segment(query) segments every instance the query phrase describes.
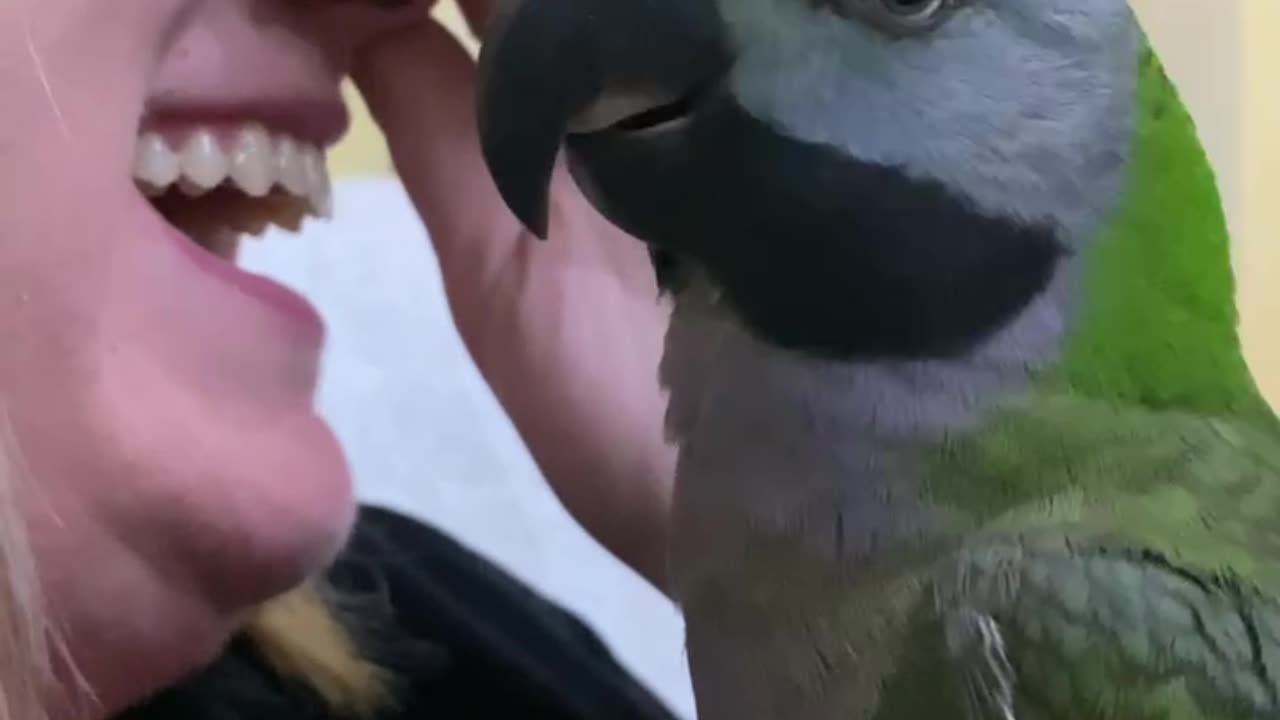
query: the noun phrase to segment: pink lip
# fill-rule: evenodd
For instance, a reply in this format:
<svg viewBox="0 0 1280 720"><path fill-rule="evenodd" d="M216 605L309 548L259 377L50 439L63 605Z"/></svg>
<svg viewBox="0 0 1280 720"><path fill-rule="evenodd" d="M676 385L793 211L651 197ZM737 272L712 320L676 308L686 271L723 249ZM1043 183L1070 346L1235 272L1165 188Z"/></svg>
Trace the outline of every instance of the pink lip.
<svg viewBox="0 0 1280 720"><path fill-rule="evenodd" d="M180 108L157 104L149 107L139 130L162 130L173 127L186 128L198 125L257 122L277 132L284 132L297 139L325 148L332 146L346 133L350 124L349 112L339 98L328 100L313 99L288 102L272 101L244 101L232 103L210 102L203 104L184 103Z"/></svg>
<svg viewBox="0 0 1280 720"><path fill-rule="evenodd" d="M315 307L305 298L291 289L267 277L241 269L232 262L223 259L207 251L178 229L162 219L167 239L200 270L270 308L292 328L303 342L318 348L323 346L326 332L324 321Z"/></svg>

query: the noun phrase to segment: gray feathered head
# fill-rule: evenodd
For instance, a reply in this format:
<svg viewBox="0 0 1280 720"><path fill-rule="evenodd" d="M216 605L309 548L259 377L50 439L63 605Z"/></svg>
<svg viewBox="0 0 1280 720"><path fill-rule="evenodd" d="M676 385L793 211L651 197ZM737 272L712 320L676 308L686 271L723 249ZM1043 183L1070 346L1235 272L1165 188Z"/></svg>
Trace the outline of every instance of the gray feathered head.
<svg viewBox="0 0 1280 720"><path fill-rule="evenodd" d="M577 182L607 217L663 253L704 272L748 325L776 344L833 356L918 357L961 354L1009 320L1045 287L1061 262L1094 233L1122 191L1134 119L1135 85L1142 37L1126 0L516 0L504 7L483 50L479 114L482 146L499 189L516 215L536 234L546 234L546 195L553 163L563 146Z"/></svg>

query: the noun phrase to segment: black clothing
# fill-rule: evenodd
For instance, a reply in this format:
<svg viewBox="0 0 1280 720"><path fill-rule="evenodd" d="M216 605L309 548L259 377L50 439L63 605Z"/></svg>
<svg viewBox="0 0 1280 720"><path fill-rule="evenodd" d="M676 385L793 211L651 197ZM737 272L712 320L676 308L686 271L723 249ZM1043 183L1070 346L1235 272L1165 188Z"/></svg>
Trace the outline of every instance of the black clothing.
<svg viewBox="0 0 1280 720"><path fill-rule="evenodd" d="M378 716L378 720L504 720L675 720L674 716L618 664L596 635L577 619L439 531L397 513L366 506L362 511L351 541L329 573L329 581L342 595L354 598L358 606L340 614L368 657L392 673L396 707ZM272 672L245 637L235 638L222 658L195 676L116 717L123 720L336 720L316 693Z"/></svg>

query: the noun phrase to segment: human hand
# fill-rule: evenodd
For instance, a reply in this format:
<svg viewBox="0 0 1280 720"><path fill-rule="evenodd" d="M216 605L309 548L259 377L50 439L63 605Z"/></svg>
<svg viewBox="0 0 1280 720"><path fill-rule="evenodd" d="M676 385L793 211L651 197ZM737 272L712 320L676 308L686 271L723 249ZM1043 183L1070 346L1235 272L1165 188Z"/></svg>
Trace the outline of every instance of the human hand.
<svg viewBox="0 0 1280 720"><path fill-rule="evenodd" d="M464 343L553 488L570 513L605 546L660 588L663 583L667 523L674 469L674 450L663 440L662 421L665 403L656 372L669 311L661 302L644 246L610 225L582 197L561 166L550 195L550 241L543 243L528 235L500 199L481 157L474 114L475 64L465 48L440 24L420 17L381 35L355 55L353 75L386 139L396 167L435 244L450 306ZM472 29L481 30L489 12L489 0L463 0L460 4Z"/></svg>

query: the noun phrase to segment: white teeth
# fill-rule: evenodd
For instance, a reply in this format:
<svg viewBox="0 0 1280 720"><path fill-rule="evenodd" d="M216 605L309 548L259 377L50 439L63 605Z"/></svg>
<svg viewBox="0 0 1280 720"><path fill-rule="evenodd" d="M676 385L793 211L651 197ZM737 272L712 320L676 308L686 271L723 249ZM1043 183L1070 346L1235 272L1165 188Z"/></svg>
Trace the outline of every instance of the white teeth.
<svg viewBox="0 0 1280 720"><path fill-rule="evenodd" d="M266 129L259 125L249 125L237 132L230 158L231 163L230 176L236 186L252 197L263 197L269 192L277 177L273 170L272 141Z"/></svg>
<svg viewBox="0 0 1280 720"><path fill-rule="evenodd" d="M275 188L307 201L311 215L328 219L332 209L330 182L323 150L315 146L281 134L272 135L261 124L247 123L229 133L201 127L192 129L178 152L161 133L148 131L140 135L137 142L133 175L137 184L149 197L159 196L175 185L183 194L196 198L225 183L255 198L265 197Z"/></svg>
<svg viewBox="0 0 1280 720"><path fill-rule="evenodd" d="M332 197L328 170L323 156L319 153L305 153L304 158L304 167L306 172L307 186L307 197L311 200L312 212L320 218L327 219L332 218Z"/></svg>
<svg viewBox="0 0 1280 720"><path fill-rule="evenodd" d="M299 196L304 196L307 189L307 181L305 163L302 148L294 141L286 136L276 146L276 170L282 186L290 193Z"/></svg>
<svg viewBox="0 0 1280 720"><path fill-rule="evenodd" d="M181 172L180 160L162 137L154 133L145 133L138 139L135 155L134 176L150 194L158 194L177 180Z"/></svg>
<svg viewBox="0 0 1280 720"><path fill-rule="evenodd" d="M181 157L183 179L189 180L194 192L210 190L222 183L227 178L230 167L230 160L211 130L199 129L191 134L184 147Z"/></svg>
<svg viewBox="0 0 1280 720"><path fill-rule="evenodd" d="M312 213L319 218L327 220L332 218L333 211L331 183L326 158L323 152L317 150L306 153L308 172L308 181L307 195Z"/></svg>

